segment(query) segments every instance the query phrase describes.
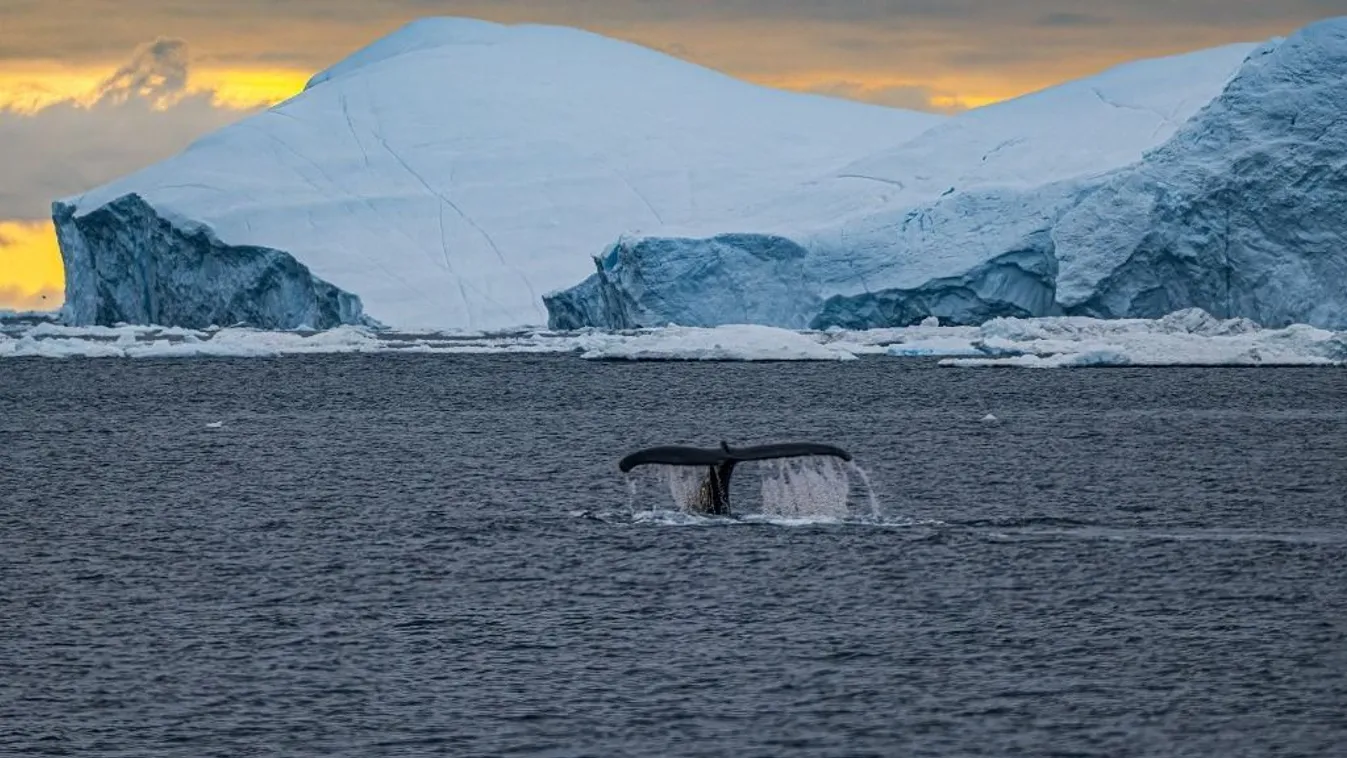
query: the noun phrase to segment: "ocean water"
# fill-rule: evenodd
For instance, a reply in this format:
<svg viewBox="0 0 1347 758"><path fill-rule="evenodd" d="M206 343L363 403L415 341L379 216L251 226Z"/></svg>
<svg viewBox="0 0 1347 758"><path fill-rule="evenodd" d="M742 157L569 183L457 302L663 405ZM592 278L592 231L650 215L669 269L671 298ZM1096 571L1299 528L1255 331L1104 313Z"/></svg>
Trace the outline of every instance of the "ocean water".
<svg viewBox="0 0 1347 758"><path fill-rule="evenodd" d="M383 755L525 756L1337 756L1347 752L1347 375L1340 369L1126 369L1042 371L940 369L927 360L869 359L843 364L593 364L568 356L346 356L241 360L13 360L0 362L0 754L99 756ZM668 487L645 475L631 492L615 461L653 443L737 444L789 440L823 441L849 448L874 486L874 518L705 520L673 513ZM737 472L735 497L750 505L760 485L748 470ZM858 483L851 502L869 507Z"/></svg>

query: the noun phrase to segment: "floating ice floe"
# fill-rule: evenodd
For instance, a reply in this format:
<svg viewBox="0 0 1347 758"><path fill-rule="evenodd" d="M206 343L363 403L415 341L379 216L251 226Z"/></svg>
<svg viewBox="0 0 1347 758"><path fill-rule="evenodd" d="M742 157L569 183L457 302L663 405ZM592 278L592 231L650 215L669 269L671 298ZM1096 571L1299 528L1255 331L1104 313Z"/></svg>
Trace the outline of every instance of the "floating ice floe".
<svg viewBox="0 0 1347 758"><path fill-rule="evenodd" d="M282 329L374 322L396 328L514 328L547 320L541 294L576 283L595 268L591 256L622 232L683 229L742 214L743 206L944 123L944 116L760 87L644 47L577 29L532 25L505 25L464 18L423 18L321 71L297 96L204 137L173 158L61 202L52 209L69 275L65 305L75 323L154 322L194 327L241 322Z"/></svg>
<svg viewBox="0 0 1347 758"><path fill-rule="evenodd" d="M139 326L71 327L50 323L0 325L0 357L105 358L265 357L300 354L376 353L387 354L573 353L590 360L653 361L847 361L862 356L939 359L939 365L954 367L1035 367L1210 365L1347 365L1347 333L1299 325L1267 330L1245 319L1219 319L1194 308L1156 319L1101 320L1077 317L992 320L979 327L921 326L854 331L796 331L756 325L736 325L706 328L677 326L617 332L590 330L567 332L538 329L495 333L474 331L398 332L347 326L324 331L265 331L239 327L199 330Z"/></svg>
<svg viewBox="0 0 1347 758"><path fill-rule="evenodd" d="M997 319L982 325L971 345L984 354L980 357L947 357L940 365L970 367L1000 366L1042 368L1104 366L1229 365L1341 365L1347 361L1347 334L1298 324L1280 329L1264 329L1246 319L1218 319L1198 309L1184 309L1159 319L1104 320L1084 318Z"/></svg>
<svg viewBox="0 0 1347 758"><path fill-rule="evenodd" d="M857 355L844 347L822 342L818 336L776 328L746 325L711 328L672 327L623 333L588 330L575 332L526 331L505 333L463 332L396 333L346 325L322 332L268 331L243 328L200 330L138 326L100 327L72 327L43 324L0 330L0 357L95 358L269 357L282 355L358 353L579 353L583 358L599 360L704 360L743 361L853 360Z"/></svg>
<svg viewBox="0 0 1347 758"><path fill-rule="evenodd" d="M790 361L853 360L857 357L853 352L835 344L824 344L810 335L778 328L753 325L728 325L714 328L679 327L673 326L616 339L608 344L588 350L581 357L593 360L697 360L723 361Z"/></svg>

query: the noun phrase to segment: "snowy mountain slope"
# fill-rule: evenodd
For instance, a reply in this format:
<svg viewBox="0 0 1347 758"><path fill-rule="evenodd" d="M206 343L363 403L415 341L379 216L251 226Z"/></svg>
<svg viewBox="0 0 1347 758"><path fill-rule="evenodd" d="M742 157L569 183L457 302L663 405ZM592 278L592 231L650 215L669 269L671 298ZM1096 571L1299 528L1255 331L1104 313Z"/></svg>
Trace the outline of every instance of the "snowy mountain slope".
<svg viewBox="0 0 1347 758"><path fill-rule="evenodd" d="M536 26L511 27L463 19L429 19L411 25L316 76L304 92L284 104L201 139L181 155L53 207L67 269L67 318L77 323L179 319L246 320L264 326L298 326L296 318L372 320L402 327L494 328L545 321L541 293L576 281L590 268L589 254L623 232L696 227L741 215L748 203L883 147L904 141L941 121L941 117L757 87L638 46L573 29ZM319 292L341 297L341 308L286 300ZM240 307L239 302L274 302L275 308ZM248 260L246 273L235 272L234 260Z"/></svg>
<svg viewBox="0 0 1347 758"><path fill-rule="evenodd" d="M589 280L548 298L553 325L712 324L747 321L777 325L858 328L916 323L931 314L953 323L978 323L997 316L1032 316L1076 313L1108 317L1155 317L1181 308L1200 307L1222 317L1247 317L1273 327L1298 321L1331 328L1347 326L1347 222L1341 212L1347 190L1347 88L1347 19L1332 19L1255 49L1233 77L1214 66L1204 79L1212 91L1204 107L1180 124L1177 119L1198 101L1193 70L1177 79L1187 89L1153 135L1172 135L1126 165L1109 166L1125 155L1111 129L1088 121L1059 110L1054 117L1081 131L1074 144L1064 132L1059 153L1044 146L1011 158L968 159L936 163L924 184L899 179L888 196L838 202L835 181L818 185L819 208L836 213L802 217L806 193L730 229L737 244L728 250L720 237L671 239L627 238L607 250ZM754 293L780 289L778 265L751 254L764 238L796 251L788 277L794 307L759 308ZM1118 96L1127 67L1112 72L1114 90L1100 88L1099 102L1134 105L1116 110L1159 118L1154 108ZM1104 173L1088 170L1071 147L1097 134ZM961 116L929 131L892 154L901 154L964 129ZM871 184L882 185L921 160L890 161L885 157L857 164L893 167ZM710 266L722 268L704 282L686 274ZM1010 123L1026 123L1031 101L1010 104L1023 110ZM1097 89L1088 81L1068 86L1079 95Z"/></svg>

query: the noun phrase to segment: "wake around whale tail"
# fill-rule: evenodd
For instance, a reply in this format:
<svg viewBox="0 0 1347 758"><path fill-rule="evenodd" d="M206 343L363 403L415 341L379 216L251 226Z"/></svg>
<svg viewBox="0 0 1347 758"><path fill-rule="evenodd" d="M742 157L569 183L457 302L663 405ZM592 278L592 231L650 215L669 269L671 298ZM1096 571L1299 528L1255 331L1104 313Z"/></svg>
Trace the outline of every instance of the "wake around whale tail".
<svg viewBox="0 0 1347 758"><path fill-rule="evenodd" d="M690 509L701 515L730 516L729 497L730 483L734 468L738 463L745 462L809 456L830 456L851 462L852 454L835 446L813 443L781 443L739 448L732 448L723 440L719 448L709 449L681 446L662 446L645 449L628 455L619 461L619 468L624 474L641 465L705 466L708 470L694 502L689 504Z"/></svg>

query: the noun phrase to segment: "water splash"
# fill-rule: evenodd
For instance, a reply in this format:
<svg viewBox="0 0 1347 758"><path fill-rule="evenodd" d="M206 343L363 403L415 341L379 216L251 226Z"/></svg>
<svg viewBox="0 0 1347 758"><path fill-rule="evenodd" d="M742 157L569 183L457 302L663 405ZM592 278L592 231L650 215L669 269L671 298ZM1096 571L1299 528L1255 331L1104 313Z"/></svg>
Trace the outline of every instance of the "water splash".
<svg viewBox="0 0 1347 758"><path fill-rule="evenodd" d="M731 504L737 519L753 522L786 523L827 523L850 522L881 523L882 515L868 473L856 464L831 457L819 456L776 459L741 465L736 469ZM652 465L643 468L645 475L628 474L628 513L634 518L643 515L668 520L692 519L691 523L715 523L724 519L702 515L700 506L708 470L699 466ZM641 481L667 493L668 505L640 502ZM761 476L758 493L752 492L752 477L755 473ZM853 478L865 490L852 495Z"/></svg>
<svg viewBox="0 0 1347 758"><path fill-rule="evenodd" d="M867 472L858 464L853 461L847 464L850 471L855 474L865 487L868 504L871 512L871 517L876 520L880 520L882 516L879 504L877 500L873 486Z"/></svg>
<svg viewBox="0 0 1347 758"><path fill-rule="evenodd" d="M706 470L702 467L663 465L652 466L658 477L666 487L676 510L687 513L695 513L702 496L702 489L706 476Z"/></svg>
<svg viewBox="0 0 1347 758"><path fill-rule="evenodd" d="M805 457L780 459L762 462L761 515L794 520L816 519L841 520L849 516L847 500L850 489L850 483L844 463L838 459L830 457Z"/></svg>

